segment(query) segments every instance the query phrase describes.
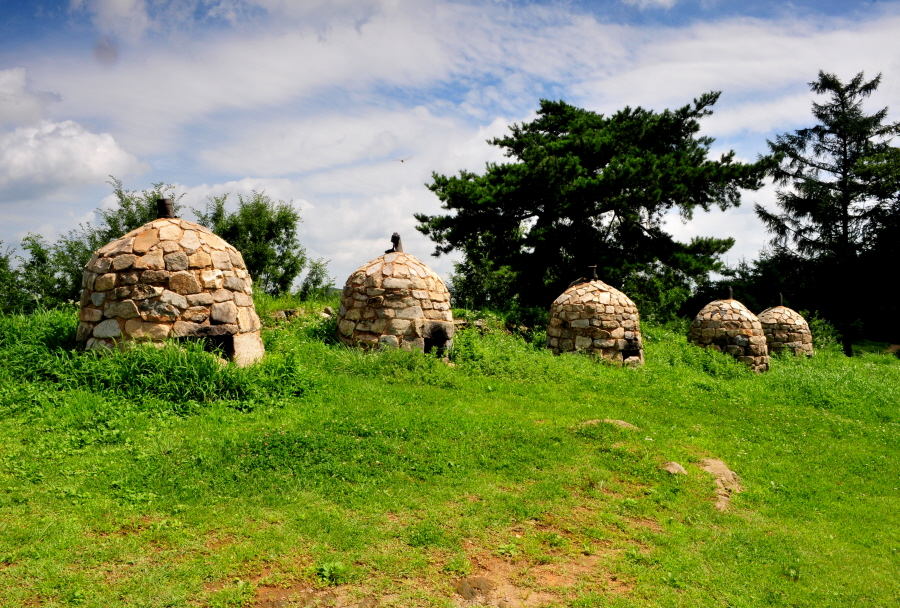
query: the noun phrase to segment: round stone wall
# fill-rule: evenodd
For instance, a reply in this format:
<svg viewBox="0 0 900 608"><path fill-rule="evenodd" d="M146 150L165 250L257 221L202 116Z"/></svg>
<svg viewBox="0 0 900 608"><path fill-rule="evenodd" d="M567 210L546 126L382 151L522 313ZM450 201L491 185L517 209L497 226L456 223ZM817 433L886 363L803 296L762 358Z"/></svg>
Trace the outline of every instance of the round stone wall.
<svg viewBox="0 0 900 608"><path fill-rule="evenodd" d="M693 322L688 335L689 342L729 354L758 372L766 371L770 365L766 341L759 319L740 302L733 299L725 299L711 302L698 313Z"/></svg>
<svg viewBox="0 0 900 608"><path fill-rule="evenodd" d="M623 293L597 279L571 286L551 304L547 334L547 346L555 353L581 351L593 352L607 359L637 365L643 364L643 352L638 310L635 304Z"/></svg>
<svg viewBox="0 0 900 608"><path fill-rule="evenodd" d="M338 339L348 345L369 348L379 344L429 352L434 348L443 349L451 347L454 330L452 314L450 310L450 294L440 277L413 255L401 252L391 252L372 260L358 269L348 278L344 288L338 318Z"/></svg>
<svg viewBox="0 0 900 608"><path fill-rule="evenodd" d="M796 355L813 355L812 335L808 323L800 314L789 308L782 306L775 306L767 309L758 315L766 339L769 352L786 349Z"/></svg>
<svg viewBox="0 0 900 608"><path fill-rule="evenodd" d="M85 268L77 339L87 348L110 348L128 341L141 340L161 341L168 338L202 337L219 346L238 364L246 365L260 358L264 350L259 336L260 324L252 298L252 282L240 253L205 227L176 218L155 220L104 246L95 253Z"/></svg>

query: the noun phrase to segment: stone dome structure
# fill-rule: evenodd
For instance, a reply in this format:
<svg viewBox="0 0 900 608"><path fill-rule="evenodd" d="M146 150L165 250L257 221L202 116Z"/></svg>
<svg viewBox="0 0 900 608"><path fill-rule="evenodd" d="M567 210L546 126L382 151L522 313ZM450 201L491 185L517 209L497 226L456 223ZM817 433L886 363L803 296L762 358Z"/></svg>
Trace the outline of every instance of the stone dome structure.
<svg viewBox="0 0 900 608"><path fill-rule="evenodd" d="M251 280L240 252L204 227L179 218L169 217L150 222L99 249L85 267L77 340L87 348L110 348L125 342L139 340L162 341L168 338L200 337L219 347L239 365L247 365L261 358L264 352L259 332L261 324L254 307Z"/></svg>
<svg viewBox="0 0 900 608"><path fill-rule="evenodd" d="M454 327L450 304L450 294L441 278L416 257L402 251L399 235L394 234L394 248L357 269L347 280L343 292L338 317L338 339L345 344L367 348L382 345L429 352L435 349L447 349L451 347Z"/></svg>
<svg viewBox="0 0 900 608"><path fill-rule="evenodd" d="M788 349L796 355L813 355L812 335L808 323L799 313L782 305L771 307L760 313L759 318L766 340L769 353L784 349Z"/></svg>
<svg viewBox="0 0 900 608"><path fill-rule="evenodd" d="M551 304L547 334L547 346L557 355L562 352L583 351L595 353L606 359L632 365L643 365L643 350L638 311L636 304L620 291L596 279L577 283L570 286Z"/></svg>
<svg viewBox="0 0 900 608"><path fill-rule="evenodd" d="M693 320L688 336L688 341L697 345L730 354L757 372L768 371L769 359L765 336L759 319L740 302L730 298L711 302L702 309Z"/></svg>

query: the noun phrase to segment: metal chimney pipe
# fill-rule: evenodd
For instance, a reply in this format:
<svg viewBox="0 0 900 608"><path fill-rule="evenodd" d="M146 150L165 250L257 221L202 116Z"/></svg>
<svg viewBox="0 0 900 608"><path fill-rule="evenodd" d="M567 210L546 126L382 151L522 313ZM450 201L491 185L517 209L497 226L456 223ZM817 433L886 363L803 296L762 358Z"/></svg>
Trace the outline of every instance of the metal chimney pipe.
<svg viewBox="0 0 900 608"><path fill-rule="evenodd" d="M731 285L729 285L729 298L727 298L731 300L735 298L733 298L733 289Z"/></svg>
<svg viewBox="0 0 900 608"><path fill-rule="evenodd" d="M158 219L170 219L175 218L174 209L174 201L170 198L159 198L157 201L157 215Z"/></svg>

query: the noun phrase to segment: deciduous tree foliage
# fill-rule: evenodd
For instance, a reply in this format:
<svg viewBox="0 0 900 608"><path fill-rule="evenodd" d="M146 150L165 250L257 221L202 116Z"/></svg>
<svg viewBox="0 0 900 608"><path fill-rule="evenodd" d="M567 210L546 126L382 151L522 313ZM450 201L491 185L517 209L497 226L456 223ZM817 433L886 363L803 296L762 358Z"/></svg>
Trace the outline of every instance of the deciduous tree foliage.
<svg viewBox="0 0 900 608"><path fill-rule="evenodd" d="M809 84L813 92L827 96L827 102L812 104L812 114L819 123L812 127L780 135L767 143L777 162L770 170L779 188L777 193L779 212L773 213L758 205L755 210L772 234L770 258L793 260L812 281L793 286L795 290L802 287L818 296L814 306L834 321L842 334L845 354L852 355L851 344L861 330L860 306L851 306L830 287L837 281L846 281L849 289L878 296L865 282L880 256L896 250L898 231L898 195L900 180L900 153L890 145L890 139L900 131L900 123L886 123L887 107L869 115L863 111L862 102L879 87L881 75L866 82L862 71L845 84L835 75L820 71L817 79Z"/></svg>
<svg viewBox="0 0 900 608"><path fill-rule="evenodd" d="M707 157L712 138L698 135L700 118L709 115L720 94L712 91L681 108L661 112L627 107L608 117L558 101L541 101L538 117L530 123L514 124L509 135L488 142L503 148L510 162L488 165L483 176L463 170L457 177L435 174L429 187L452 214L431 216L417 213L418 229L436 242L435 256L459 249L466 258L456 268L454 283L457 292L469 290L473 304L507 304L517 299L520 304L546 306L574 279L585 274L589 265L597 264L600 278L649 301L680 287L685 298L689 286L721 266L720 256L734 244L731 238L702 237L683 244L662 229L664 215L675 208L685 221L697 210L725 209L739 205L741 189L759 189L767 160L747 164L735 161L733 151L714 161Z"/></svg>
<svg viewBox="0 0 900 608"><path fill-rule="evenodd" d="M225 207L228 194L211 198L204 212L194 210L200 224L207 227L241 251L249 273L259 287L269 294L275 295L288 291L307 264L306 254L297 237L297 226L301 219L299 211L290 204L283 201L276 203L264 193L253 192L247 199L239 194L237 211L228 212Z"/></svg>

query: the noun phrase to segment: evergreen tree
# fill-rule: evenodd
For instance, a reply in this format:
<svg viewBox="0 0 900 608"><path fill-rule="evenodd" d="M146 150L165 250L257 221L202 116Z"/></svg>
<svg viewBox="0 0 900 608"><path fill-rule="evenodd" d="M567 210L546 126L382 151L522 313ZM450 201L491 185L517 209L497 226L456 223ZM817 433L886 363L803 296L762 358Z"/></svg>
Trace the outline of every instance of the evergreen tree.
<svg viewBox="0 0 900 608"><path fill-rule="evenodd" d="M863 112L862 102L877 89L882 76L866 81L862 72L845 84L834 75L820 71L817 80L809 84L813 92L829 97L824 103L813 102L812 113L819 124L792 133L779 135L767 144L777 162L770 171L779 188L777 192L778 213L771 213L757 203L756 212L773 235L771 245L776 256L797 257L819 283L838 280L851 280L860 276L862 255L878 235L879 217L891 224L890 197L885 196L885 172L889 173L895 156L889 143L891 137L900 132L900 123L885 123L887 107L869 115ZM852 341L860 332L860 316L841 298L839 302L821 301L819 308L833 319L842 335L845 355L852 355Z"/></svg>
<svg viewBox="0 0 900 608"><path fill-rule="evenodd" d="M464 170L456 178L435 174L430 188L454 215L416 215L419 230L436 242L435 256L459 249L465 256L454 277L454 290L465 299L490 299L490 303L546 306L574 279L587 273L587 266L597 264L600 278L616 286L625 286L640 305L661 293L680 294L675 300L686 298L690 286L705 279L711 270L721 268L720 256L734 244L731 238L696 238L689 243L678 242L662 229L664 214L675 209L687 221L696 209L727 208L739 205L741 189L759 189L767 161L749 164L735 162L731 152L716 160L706 158L712 138L698 136L699 119L709 114L720 93L706 93L689 106L658 113L640 108L626 108L608 117L563 103L543 100L535 121L511 127L511 134L488 142L503 148L513 162L489 165L482 176ZM668 308L676 309L680 301L672 301Z"/></svg>

